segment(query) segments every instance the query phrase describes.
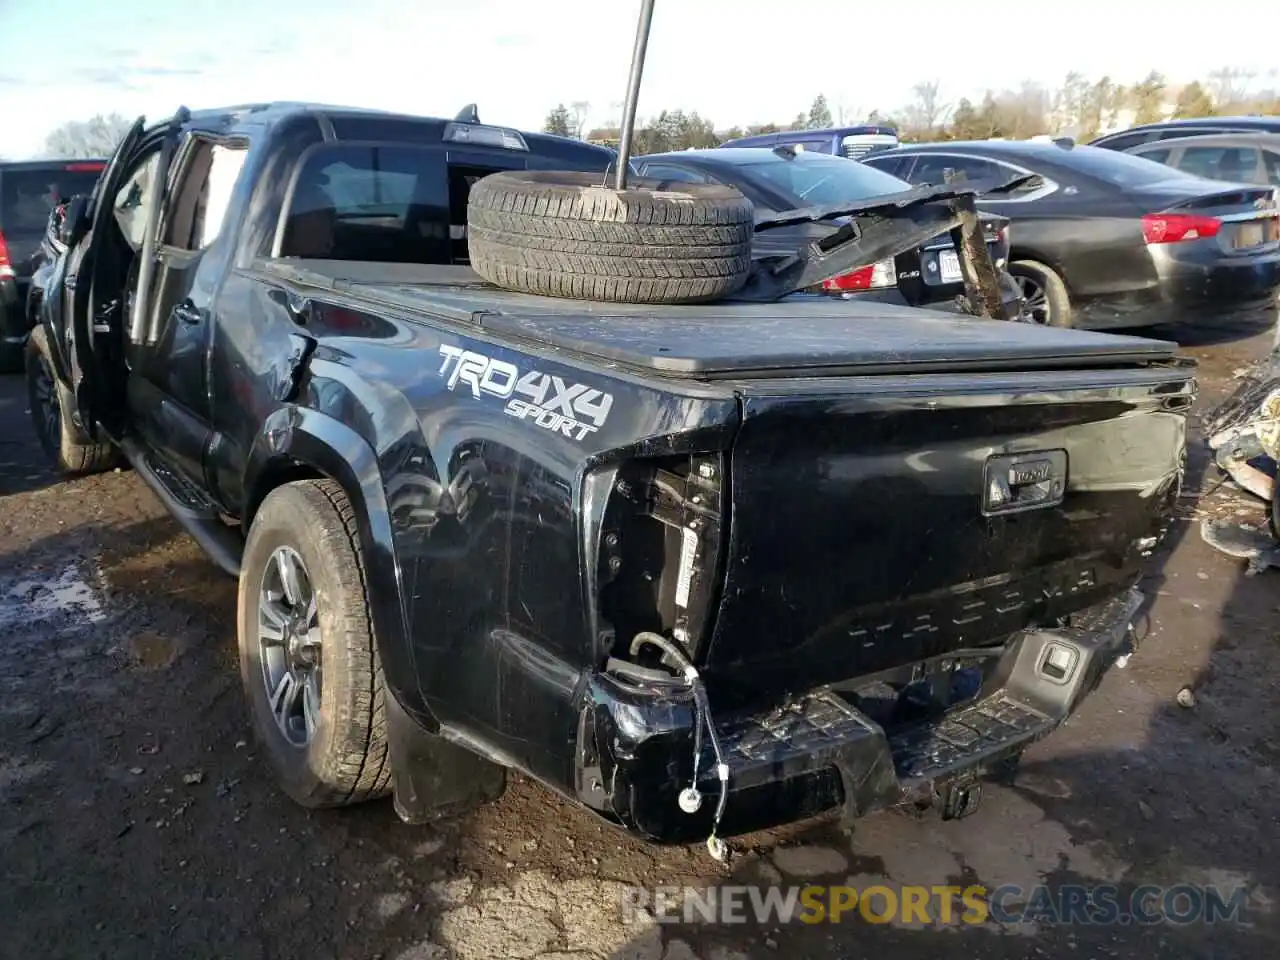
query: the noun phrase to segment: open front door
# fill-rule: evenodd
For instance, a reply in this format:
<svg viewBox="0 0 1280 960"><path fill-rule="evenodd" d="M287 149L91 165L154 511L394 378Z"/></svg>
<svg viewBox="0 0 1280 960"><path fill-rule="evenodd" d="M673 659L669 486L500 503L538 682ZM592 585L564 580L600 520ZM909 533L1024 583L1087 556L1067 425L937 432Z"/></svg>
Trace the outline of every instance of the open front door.
<svg viewBox="0 0 1280 960"><path fill-rule="evenodd" d="M115 379L102 361L112 334L119 336L122 320L120 309L100 323L94 323L102 290L95 290L95 279L100 273L104 242L113 226L114 200L130 169L129 160L144 136L145 118L139 117L121 141L95 187L91 209L91 225L86 236L74 238L68 256L73 259L74 278L69 278L67 286L67 317L69 328L65 334L73 390L81 424L90 435L96 437L98 423L109 408L109 385Z"/></svg>

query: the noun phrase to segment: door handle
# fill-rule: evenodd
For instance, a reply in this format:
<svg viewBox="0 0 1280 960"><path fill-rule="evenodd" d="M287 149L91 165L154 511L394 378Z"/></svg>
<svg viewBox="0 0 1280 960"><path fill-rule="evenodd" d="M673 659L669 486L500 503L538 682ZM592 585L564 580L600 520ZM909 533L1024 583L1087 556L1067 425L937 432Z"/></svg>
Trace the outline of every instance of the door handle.
<svg viewBox="0 0 1280 960"><path fill-rule="evenodd" d="M189 300L176 305L173 309L172 315L182 323L188 325L196 325L202 322L206 312L198 308Z"/></svg>

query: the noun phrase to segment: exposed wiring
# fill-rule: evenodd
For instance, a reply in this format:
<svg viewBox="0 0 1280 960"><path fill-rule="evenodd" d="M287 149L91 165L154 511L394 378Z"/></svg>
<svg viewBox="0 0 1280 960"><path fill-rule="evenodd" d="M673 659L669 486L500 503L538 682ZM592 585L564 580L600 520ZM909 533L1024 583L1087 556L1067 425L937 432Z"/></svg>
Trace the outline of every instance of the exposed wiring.
<svg viewBox="0 0 1280 960"><path fill-rule="evenodd" d="M705 727L716 763L716 773L719 784L719 796L713 819L711 832L706 841L707 849L713 858L722 862L728 858L728 847L717 835L727 803L729 780L729 767L725 760L711 715L709 700L702 678L690 659L676 643L659 634L647 631L636 634L630 645L630 654L635 657L646 644L658 647L682 672L683 678L692 690L695 713L693 767L691 784L679 794L679 805L684 812L692 814L701 807L702 797L698 785L702 748L702 732Z"/></svg>

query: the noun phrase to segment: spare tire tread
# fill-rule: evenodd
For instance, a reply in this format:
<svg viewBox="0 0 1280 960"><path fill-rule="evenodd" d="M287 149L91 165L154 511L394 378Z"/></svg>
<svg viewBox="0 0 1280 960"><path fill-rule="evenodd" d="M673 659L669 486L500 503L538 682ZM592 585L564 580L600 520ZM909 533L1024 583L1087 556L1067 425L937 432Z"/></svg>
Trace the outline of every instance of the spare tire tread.
<svg viewBox="0 0 1280 960"><path fill-rule="evenodd" d="M734 293L745 284L750 272L754 211L750 202L732 187L639 180L622 192L603 186L599 174L546 171L523 171L494 174L473 184L468 203L468 239L472 268L487 281L506 289L563 298L646 303L676 303L712 300Z"/></svg>
<svg viewBox="0 0 1280 960"><path fill-rule="evenodd" d="M737 251L753 237L753 223L743 223L724 225L671 225L629 224L546 217L539 218L481 208L471 213L467 236L482 231L497 234L513 234L556 241L571 241L596 244L624 244L650 246L670 246L705 248L730 247Z"/></svg>
<svg viewBox="0 0 1280 960"><path fill-rule="evenodd" d="M545 249L513 244L503 237L468 235L473 257L478 252L482 257L516 265L545 270L562 270L569 273L606 276L617 273L625 277L659 278L734 276L749 268L751 257L731 254L690 256L677 248L667 248L668 256L651 256L655 251L644 245L613 245L613 250L602 250L599 245L582 244L575 250Z"/></svg>
<svg viewBox="0 0 1280 960"><path fill-rule="evenodd" d="M701 299L714 299L726 295L723 278L703 279L680 278L676 279L611 278L542 271L496 263L492 268L491 282L502 288L538 295L569 299L648 304L691 302Z"/></svg>

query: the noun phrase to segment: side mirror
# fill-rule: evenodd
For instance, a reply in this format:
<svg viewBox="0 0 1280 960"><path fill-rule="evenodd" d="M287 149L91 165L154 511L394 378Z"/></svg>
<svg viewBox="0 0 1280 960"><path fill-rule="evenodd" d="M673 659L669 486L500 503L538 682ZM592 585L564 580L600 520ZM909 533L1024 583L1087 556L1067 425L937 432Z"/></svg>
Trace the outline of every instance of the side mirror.
<svg viewBox="0 0 1280 960"><path fill-rule="evenodd" d="M65 211L58 227L58 240L64 244L70 245L81 237L88 228L90 199L87 195L76 194L65 205Z"/></svg>

